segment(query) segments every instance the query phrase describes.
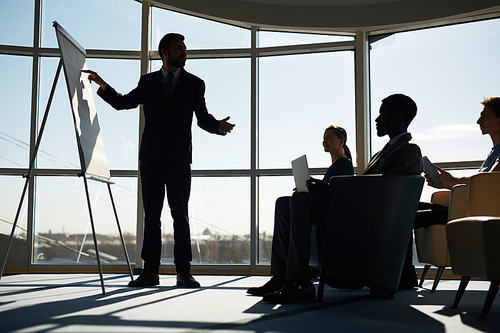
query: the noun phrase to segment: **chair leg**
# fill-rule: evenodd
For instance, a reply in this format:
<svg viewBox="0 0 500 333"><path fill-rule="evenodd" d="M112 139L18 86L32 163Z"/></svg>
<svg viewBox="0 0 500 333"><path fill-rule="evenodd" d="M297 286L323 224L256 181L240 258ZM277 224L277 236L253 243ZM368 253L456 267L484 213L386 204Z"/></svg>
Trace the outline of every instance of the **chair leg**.
<svg viewBox="0 0 500 333"><path fill-rule="evenodd" d="M487 316L491 306L495 298L498 291L500 285L500 281L496 280L498 281L491 281L490 287L487 296L482 312L480 318L484 320Z"/></svg>
<svg viewBox="0 0 500 333"><path fill-rule="evenodd" d="M423 287L423 283L430 269L431 265L426 264L424 267L424 269L421 276L420 282L418 286L418 287L422 288Z"/></svg>
<svg viewBox="0 0 500 333"><path fill-rule="evenodd" d="M456 295L452 308L458 308L458 305L470 280L472 278L469 276L462 276L462 277L459 288Z"/></svg>
<svg viewBox="0 0 500 333"><path fill-rule="evenodd" d="M319 281L317 295L317 301L319 302L323 302L324 286L325 285L324 278L321 277L323 276L320 276Z"/></svg>
<svg viewBox="0 0 500 333"><path fill-rule="evenodd" d="M438 270L435 277L433 285L431 292L431 293L435 293L436 291L437 286L444 272L445 268L446 267L438 267Z"/></svg>

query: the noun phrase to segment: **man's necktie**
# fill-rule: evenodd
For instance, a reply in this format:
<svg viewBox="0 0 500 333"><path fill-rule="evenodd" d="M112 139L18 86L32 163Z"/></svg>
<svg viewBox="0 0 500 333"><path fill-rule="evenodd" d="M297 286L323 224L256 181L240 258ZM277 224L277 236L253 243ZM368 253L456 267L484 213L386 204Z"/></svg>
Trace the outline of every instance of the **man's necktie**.
<svg viewBox="0 0 500 333"><path fill-rule="evenodd" d="M167 75L167 79L165 83L164 88L165 97L168 101L168 97L169 98L171 93L172 87L174 80L174 74L171 72L170 71Z"/></svg>

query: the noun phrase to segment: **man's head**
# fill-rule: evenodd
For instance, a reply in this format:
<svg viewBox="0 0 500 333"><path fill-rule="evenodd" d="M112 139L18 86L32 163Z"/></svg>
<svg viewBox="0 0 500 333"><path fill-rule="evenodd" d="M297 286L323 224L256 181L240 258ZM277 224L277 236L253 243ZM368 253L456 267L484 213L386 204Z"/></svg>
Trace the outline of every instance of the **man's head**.
<svg viewBox="0 0 500 333"><path fill-rule="evenodd" d="M500 97L491 97L482 101L481 103L484 107L477 122L480 126L482 134L492 134L496 135L500 134Z"/></svg>
<svg viewBox="0 0 500 333"><path fill-rule="evenodd" d="M382 100L382 104L380 108L380 113L376 120L377 135L380 137L387 135L391 138L402 133L407 131L408 126L416 115L417 111L416 103L408 96L401 94L395 94L389 96Z"/></svg>
<svg viewBox="0 0 500 333"><path fill-rule="evenodd" d="M180 67L184 67L186 60L186 47L184 43L184 36L180 34L176 33L169 33L164 36L160 41L158 48L159 54L165 68L170 70L174 70Z"/></svg>

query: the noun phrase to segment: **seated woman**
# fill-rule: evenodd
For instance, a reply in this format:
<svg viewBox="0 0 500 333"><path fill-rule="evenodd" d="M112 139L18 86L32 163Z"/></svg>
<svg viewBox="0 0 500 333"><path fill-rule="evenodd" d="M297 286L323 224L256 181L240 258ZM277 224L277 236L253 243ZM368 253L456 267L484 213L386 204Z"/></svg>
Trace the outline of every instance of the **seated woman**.
<svg viewBox="0 0 500 333"><path fill-rule="evenodd" d="M273 303L289 303L315 301L316 297L315 289L310 279L311 272L309 266L311 227L311 221L313 216L318 219L326 219L328 204L328 184L332 176L343 175L350 175L354 173L349 149L346 145L347 133L342 127L332 125L325 129L323 143L324 151L330 153L332 164L328 169L322 180L309 179L307 183L309 192L294 192L292 196L278 198L275 207L275 221L271 262L271 280L261 287L249 288L246 292L254 296L264 296L263 300Z"/></svg>

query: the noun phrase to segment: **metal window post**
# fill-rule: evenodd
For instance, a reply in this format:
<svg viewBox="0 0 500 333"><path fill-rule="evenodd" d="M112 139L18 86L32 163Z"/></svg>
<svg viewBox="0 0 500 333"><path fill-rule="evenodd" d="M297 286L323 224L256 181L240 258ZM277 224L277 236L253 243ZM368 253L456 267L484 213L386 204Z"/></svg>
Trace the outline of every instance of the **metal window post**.
<svg viewBox="0 0 500 333"><path fill-rule="evenodd" d="M371 134L370 123L371 119L370 114L370 102L369 59L369 45L367 31L357 31L355 45L355 89L356 111L356 119L357 157L357 171L360 175L364 170L370 159L371 153Z"/></svg>
<svg viewBox="0 0 500 333"><path fill-rule="evenodd" d="M259 181L257 175L257 170L259 166L258 159L258 60L257 56L258 36L258 28L252 25L251 30L251 82L251 118L250 123L251 131L251 146L250 185L250 212L251 234L250 243L250 261L251 269L256 269L259 259L259 214L258 210L259 204Z"/></svg>
<svg viewBox="0 0 500 333"><path fill-rule="evenodd" d="M140 52L141 56L140 74L146 74L149 69L149 53L150 35L151 3L143 0L142 5L141 34L141 48ZM142 192L141 179L139 169L140 171L140 161L138 161L137 178L138 176L137 185L137 218L136 241L136 250L135 267L134 271L137 273L142 270L142 261L141 254L144 231L144 214ZM140 148L141 134L143 132L145 121L143 110L143 106L141 104L139 114L139 146Z"/></svg>

